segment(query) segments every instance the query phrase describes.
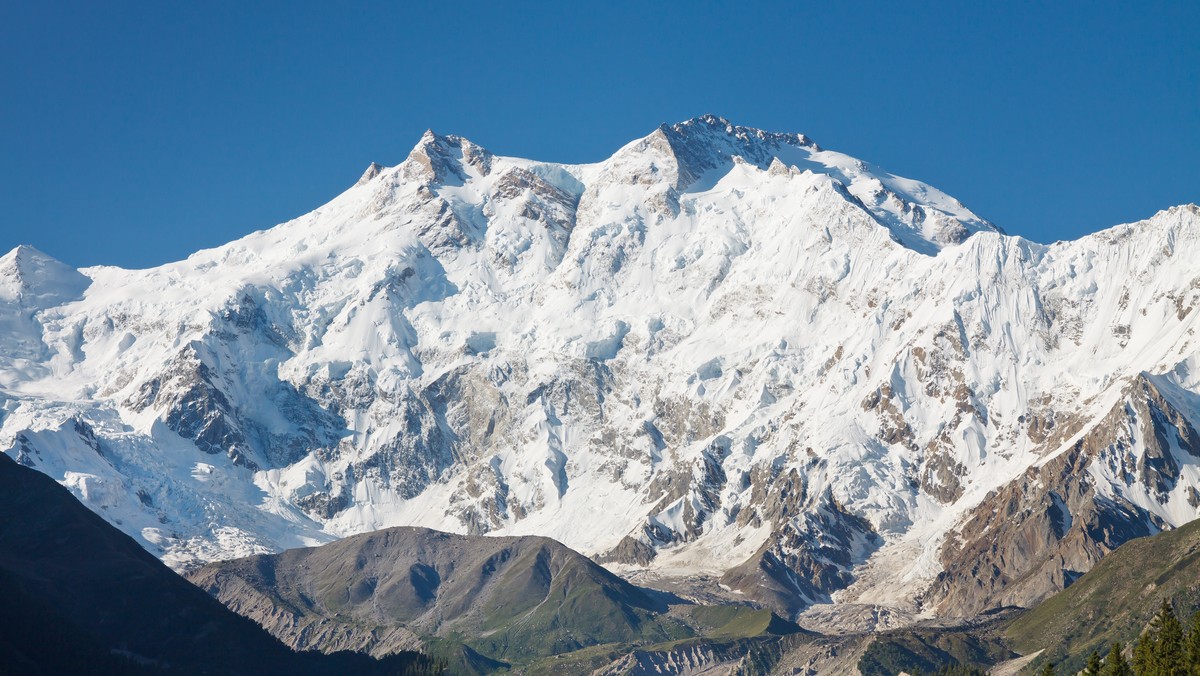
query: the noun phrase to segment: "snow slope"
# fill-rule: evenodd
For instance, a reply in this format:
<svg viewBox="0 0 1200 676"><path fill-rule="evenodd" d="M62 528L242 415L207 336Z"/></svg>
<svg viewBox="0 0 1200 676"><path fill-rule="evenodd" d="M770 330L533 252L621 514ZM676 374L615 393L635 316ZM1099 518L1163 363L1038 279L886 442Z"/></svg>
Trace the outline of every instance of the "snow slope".
<svg viewBox="0 0 1200 676"><path fill-rule="evenodd" d="M1200 294L1200 210L1188 205L1078 240L1046 246L1009 236L937 189L819 147L804 136L762 132L708 116L656 130L595 165L564 165L497 156L463 138L427 133L400 166L371 166L355 185L313 213L162 267L136 271L100 266L76 271L25 246L0 259L0 449L62 482L86 503L175 567L312 543L389 526L417 525L458 532L550 536L628 573L719 576L726 587L795 612L815 603L864 601L915 610L939 574L953 568L947 540L991 494L1059 455L1105 420L1136 380L1147 373L1186 422L1200 414L1200 364L1194 344ZM1151 474L1088 470L1102 492L1161 529L1195 517L1199 461L1175 444L1179 478L1166 493L1151 491ZM1094 457L1139 459L1148 451L1137 435L1097 450ZM1073 524L1052 499L1060 525Z"/></svg>

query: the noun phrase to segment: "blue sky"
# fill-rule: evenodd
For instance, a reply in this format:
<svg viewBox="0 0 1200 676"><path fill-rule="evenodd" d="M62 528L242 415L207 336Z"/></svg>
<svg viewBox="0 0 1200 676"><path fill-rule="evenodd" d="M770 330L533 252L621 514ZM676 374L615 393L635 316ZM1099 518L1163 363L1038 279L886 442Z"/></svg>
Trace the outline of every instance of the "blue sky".
<svg viewBox="0 0 1200 676"><path fill-rule="evenodd" d="M350 186L370 161L400 162L426 128L467 136L494 152L564 162L597 161L658 125L710 112L749 126L805 133L821 144L940 187L1014 234L1045 242L1075 237L1200 197L1200 2L975 3L713 2L498 3L38 2L0 2L0 250L28 242L74 265L113 264L138 268L174 260L306 212Z"/></svg>

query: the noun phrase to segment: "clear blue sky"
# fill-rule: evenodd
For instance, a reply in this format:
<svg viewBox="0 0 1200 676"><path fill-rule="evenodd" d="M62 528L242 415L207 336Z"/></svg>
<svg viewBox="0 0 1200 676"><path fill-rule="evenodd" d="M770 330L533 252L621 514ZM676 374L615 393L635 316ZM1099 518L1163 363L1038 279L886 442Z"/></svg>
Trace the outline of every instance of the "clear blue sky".
<svg viewBox="0 0 1200 676"><path fill-rule="evenodd" d="M174 260L306 212L351 185L370 161L400 162L425 129L461 134L498 153L565 162L597 161L658 125L710 112L749 126L806 133L819 143L938 186L1011 232L1040 241L1071 238L1200 197L1200 2L727 2L474 3L60 2L0 0L0 250L28 242L74 265L109 264L138 267Z"/></svg>

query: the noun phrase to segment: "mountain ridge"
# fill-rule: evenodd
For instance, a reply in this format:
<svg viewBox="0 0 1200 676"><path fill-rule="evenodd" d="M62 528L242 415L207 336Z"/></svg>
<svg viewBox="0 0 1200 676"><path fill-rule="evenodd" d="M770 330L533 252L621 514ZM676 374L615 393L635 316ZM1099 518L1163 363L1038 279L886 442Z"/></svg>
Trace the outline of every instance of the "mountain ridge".
<svg viewBox="0 0 1200 676"><path fill-rule="evenodd" d="M33 311L0 306L0 321L26 322L27 345L0 343L0 449L52 476L174 567L317 544L380 527L418 525L465 533L550 536L630 576L713 579L783 614L825 623L840 604L879 605L884 624L963 607L985 609L1060 548L1085 568L1116 542L1054 528L1064 504L1084 524L1084 503L1065 500L1073 471L1140 520L1168 529L1195 517L1187 492L1200 486L1200 468L1172 435L1176 417L1197 425L1200 370L1193 346L1200 278L1181 253L1200 238L1200 209L1187 205L1071 242L1042 245L1005 234L940 191L819 147L802 135L770 134L708 117L661 128L591 165L565 165L498 156L463 138L427 133L401 165L369 167L357 184L312 213L174 263L141 271L86 267L83 296ZM1013 496L1039 540L1006 544L1028 554L1006 561L996 589L976 587L960 574L984 534L966 527L1002 494ZM1046 473L1046 491L1020 488L1022 481L1090 435L1068 473ZM1165 404L1117 406L1146 373ZM1061 571L1003 601L1032 603L1066 582ZM1172 462L1170 489L1164 492L1148 454Z"/></svg>

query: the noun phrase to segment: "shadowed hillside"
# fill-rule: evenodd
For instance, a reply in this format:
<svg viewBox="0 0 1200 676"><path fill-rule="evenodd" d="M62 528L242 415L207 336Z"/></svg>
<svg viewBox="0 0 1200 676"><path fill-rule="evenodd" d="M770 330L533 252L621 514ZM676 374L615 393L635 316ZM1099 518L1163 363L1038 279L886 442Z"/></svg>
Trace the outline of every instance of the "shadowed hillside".
<svg viewBox="0 0 1200 676"><path fill-rule="evenodd" d="M361 655L298 654L288 649L248 620L236 615L171 571L127 536L79 503L67 490L39 472L19 466L6 456L0 456L0 593L6 601L0 606L0 672L12 674L103 673L271 674L285 671L298 674L371 673L387 674L418 673L431 666L424 656L407 652L382 663Z"/></svg>

